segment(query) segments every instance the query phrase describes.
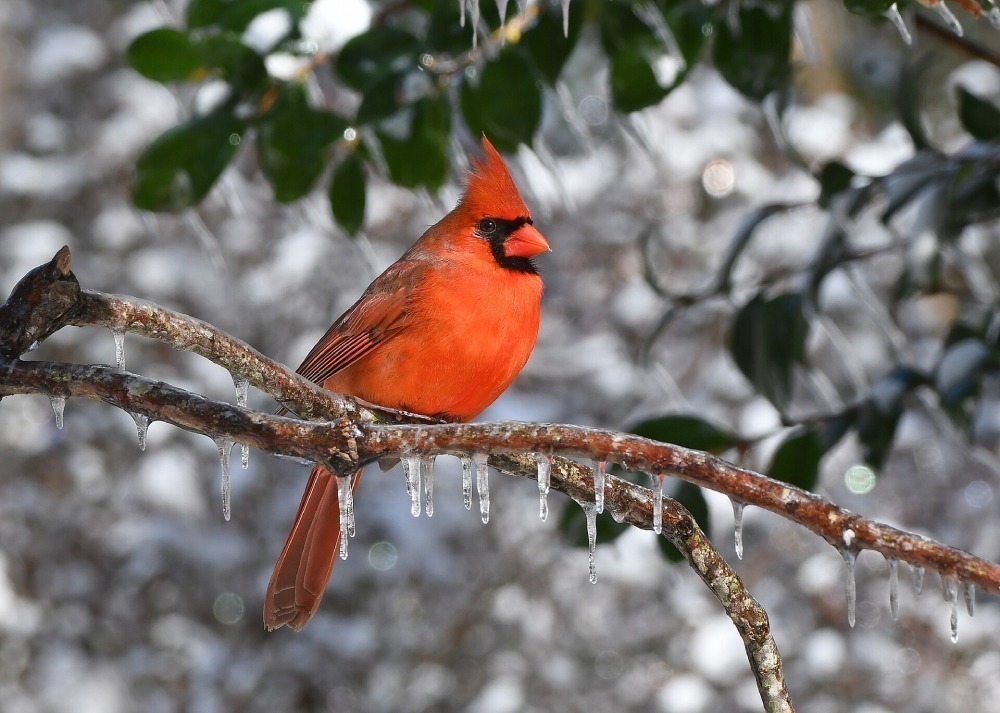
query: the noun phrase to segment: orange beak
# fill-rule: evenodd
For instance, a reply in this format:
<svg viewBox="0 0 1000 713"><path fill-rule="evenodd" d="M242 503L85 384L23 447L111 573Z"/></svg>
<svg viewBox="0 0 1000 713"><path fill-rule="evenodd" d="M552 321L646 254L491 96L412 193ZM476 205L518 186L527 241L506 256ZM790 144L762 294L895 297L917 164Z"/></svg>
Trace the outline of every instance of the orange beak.
<svg viewBox="0 0 1000 713"><path fill-rule="evenodd" d="M508 257L514 257L529 258L543 252L551 251L549 244L543 235L530 224L524 224L512 233L504 243L504 254Z"/></svg>

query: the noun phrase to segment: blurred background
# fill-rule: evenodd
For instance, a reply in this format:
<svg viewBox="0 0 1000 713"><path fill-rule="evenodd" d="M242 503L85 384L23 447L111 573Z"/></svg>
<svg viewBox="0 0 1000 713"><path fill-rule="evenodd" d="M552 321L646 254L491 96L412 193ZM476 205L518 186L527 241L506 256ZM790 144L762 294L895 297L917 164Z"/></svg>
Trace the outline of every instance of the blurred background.
<svg viewBox="0 0 1000 713"><path fill-rule="evenodd" d="M934 537L995 562L1000 556L994 313L998 291L997 147L961 123L958 86L994 105L1000 95L1000 70L935 32L919 31L911 7L902 14L916 45L908 48L893 22L851 16L840 5L813 0L794 5L787 92L757 102L705 62L678 68L654 62L660 96L637 101L597 28L596 3L569 3L574 45L556 81L539 88L540 121L507 161L553 252L538 260L546 287L540 342L520 379L482 418L551 421L625 429L669 415L693 415L724 434L712 449L751 468L767 471L789 434L820 433L808 487L863 515ZM539 522L536 484L493 474L491 522L463 509L458 460L440 458L434 517L413 519L400 470L367 475L356 498L358 530L315 618L302 633L262 631L263 592L300 498L308 468L252 451L246 472L233 455L233 520L222 521L217 447L210 439L154 422L142 453L129 415L101 404L70 399L59 431L47 398L14 396L0 402L0 709L13 712L224 711L667 711L677 713L761 709L740 638L717 603L687 566L667 560L651 532L627 531L597 548L598 583L591 585L574 524L580 506L553 492L548 521ZM323 184L284 204L259 166L260 145L242 147L200 204L171 213L139 211L132 201L137 161L152 140L214 100L212 82L155 83L126 64L132 40L161 26L185 27L187 3L108 0L6 0L0 12L0 295L67 243L83 287L139 297L202 318L293 367L366 285L458 200L466 157L479 138L456 114L444 144L441 185L401 186L394 164L366 156L364 221L356 226L347 207L335 222ZM1000 607L982 592L971 622L962 603L954 645L938 576L929 572L920 597L902 565L899 622L888 613L888 563L870 552L858 558L857 626L848 628L842 556L802 528L752 507L746 510L743 561L733 555L733 512L725 496L704 494L708 532L768 612L796 707L810 712L996 710L1000 696ZM334 56L350 37L380 23L415 28L427 3L388 5L318 0L303 11L298 39ZM125 339L126 369L219 399L236 400L231 375L201 358L130 335ZM107 330L67 328L26 358L113 364L116 344ZM364 96L317 71L305 83L311 102L350 116ZM761 364L738 350L800 325L802 355ZM979 212L955 221L953 176L966 157L981 176ZM498 57L498 10L484 3L479 55L462 57L464 78ZM726 255L759 209L780 202L738 254L726 290L712 289ZM783 294L807 295L808 307L790 315L747 307ZM917 85L926 153L901 105ZM968 38L996 48L997 31L962 15ZM850 249L830 259L831 235L850 235ZM976 337L985 351L950 353L949 346ZM878 195L847 192L887 174ZM562 8L528 3L529 12L561 18ZM928 185L913 177L948 172L949 181ZM269 398L251 390L250 406L272 409ZM747 336L734 327L737 314L754 327ZM929 377L917 385L898 366ZM454 32L471 46L471 26ZM272 77L289 68L269 61Z"/></svg>

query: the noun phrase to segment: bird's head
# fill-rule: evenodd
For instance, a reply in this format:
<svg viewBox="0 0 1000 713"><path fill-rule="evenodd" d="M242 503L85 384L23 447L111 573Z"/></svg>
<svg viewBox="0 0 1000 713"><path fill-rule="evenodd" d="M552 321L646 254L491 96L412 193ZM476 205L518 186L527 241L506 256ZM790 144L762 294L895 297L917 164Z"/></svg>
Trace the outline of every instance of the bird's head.
<svg viewBox="0 0 1000 713"><path fill-rule="evenodd" d="M484 135L482 142L484 154L481 158L473 157L471 170L468 175L464 194L455 211L466 223L472 223L474 237L485 242L496 260L502 267L518 271L537 273L531 257L551 249L545 237L533 226L530 214L500 155Z"/></svg>

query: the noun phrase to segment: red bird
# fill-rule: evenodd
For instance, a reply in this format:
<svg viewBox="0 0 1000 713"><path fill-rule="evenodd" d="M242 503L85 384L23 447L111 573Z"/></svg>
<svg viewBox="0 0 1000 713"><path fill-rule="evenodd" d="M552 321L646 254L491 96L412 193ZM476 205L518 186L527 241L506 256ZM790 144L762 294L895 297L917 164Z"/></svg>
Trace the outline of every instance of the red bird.
<svg viewBox="0 0 1000 713"><path fill-rule="evenodd" d="M297 371L326 389L394 409L460 422L475 418L511 384L528 359L537 338L543 284L531 257L550 249L545 237L533 227L531 216L495 147L483 136L484 158L473 158L463 197L452 211L425 232L403 256L372 282L358 301L339 318L307 356ZM292 527L268 585L263 618L268 630L287 625L299 631L317 610L339 551L340 521L337 485L331 473L318 464L313 468ZM359 470L352 485L357 488Z"/></svg>

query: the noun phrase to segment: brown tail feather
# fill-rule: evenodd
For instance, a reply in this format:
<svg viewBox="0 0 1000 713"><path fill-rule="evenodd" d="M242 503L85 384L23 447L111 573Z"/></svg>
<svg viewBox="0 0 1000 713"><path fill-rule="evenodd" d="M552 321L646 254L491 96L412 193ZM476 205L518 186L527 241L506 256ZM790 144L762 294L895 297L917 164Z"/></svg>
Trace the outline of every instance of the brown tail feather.
<svg viewBox="0 0 1000 713"><path fill-rule="evenodd" d="M290 533L276 564L267 589L263 616L265 627L271 630L287 625L296 630L301 630L318 608L339 551L340 529L340 515L336 480L328 470L317 465L312 470ZM361 475L360 469L353 478L352 489L356 489Z"/></svg>

